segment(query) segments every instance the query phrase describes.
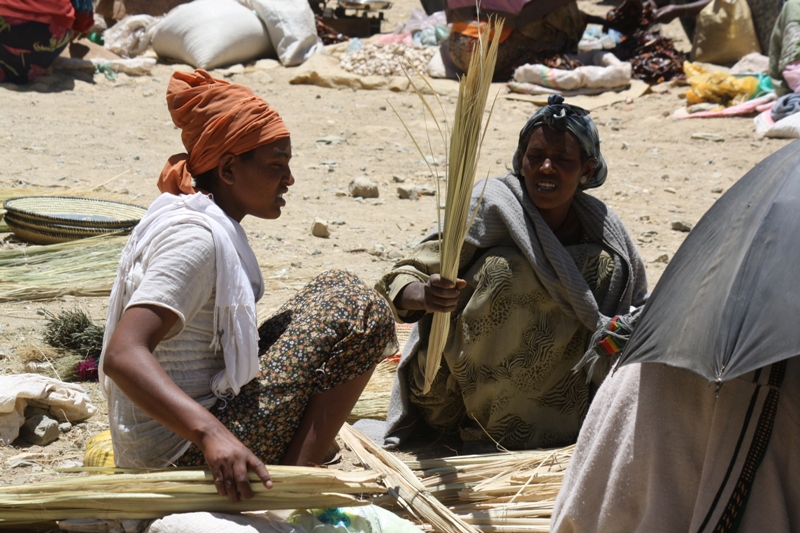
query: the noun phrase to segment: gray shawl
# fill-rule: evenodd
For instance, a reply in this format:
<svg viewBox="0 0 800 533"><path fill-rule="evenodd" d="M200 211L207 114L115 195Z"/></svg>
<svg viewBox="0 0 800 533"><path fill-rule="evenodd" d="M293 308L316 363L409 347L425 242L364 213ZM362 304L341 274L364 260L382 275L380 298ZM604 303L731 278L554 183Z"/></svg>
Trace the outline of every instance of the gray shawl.
<svg viewBox="0 0 800 533"><path fill-rule="evenodd" d="M602 302L596 301L590 288L567 251L547 225L524 190L519 178L510 173L506 177L489 179L476 217L465 241L483 249L510 244L520 249L553 299L567 316L576 319L593 331L609 316L630 312L630 307L642 305L646 297L647 285L644 265L627 231L618 217L602 202L580 191L576 193L573 202L588 241L602 243L614 258L614 269L609 289ZM408 398L407 365L429 334L432 315L427 313L414 327L405 346L392 391L387 419L384 446L394 447L411 434L418 416ZM472 206L476 204L484 186L483 180L473 187ZM425 239L436 239L436 230Z"/></svg>

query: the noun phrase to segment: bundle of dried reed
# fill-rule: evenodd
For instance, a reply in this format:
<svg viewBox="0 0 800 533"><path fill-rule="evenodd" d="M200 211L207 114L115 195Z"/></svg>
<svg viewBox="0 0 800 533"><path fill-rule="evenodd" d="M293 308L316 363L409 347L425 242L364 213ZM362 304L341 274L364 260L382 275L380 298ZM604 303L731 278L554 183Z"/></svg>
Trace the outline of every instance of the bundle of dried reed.
<svg viewBox="0 0 800 533"><path fill-rule="evenodd" d="M460 255L465 236L477 211L470 214L470 202L482 143L488 122L481 127L497 56L497 51L504 20L500 19L493 23L487 24L477 46L472 51L468 73L461 79L449 147L444 217L439 213L439 242L441 273L443 278L453 281L457 278ZM438 371L449 330L450 314L437 312L434 316L429 337L423 393L427 393ZM437 210L442 205L437 195Z"/></svg>
<svg viewBox="0 0 800 533"><path fill-rule="evenodd" d="M419 521L430 524L437 531L443 533L477 533L479 530L465 522L448 509L429 492L410 469L401 461L378 446L361 432L346 423L340 431L339 435L345 443L358 457L363 464L382 475L391 495L397 503Z"/></svg>
<svg viewBox="0 0 800 533"><path fill-rule="evenodd" d="M18 247L0 251L0 302L17 301L31 301L53 299L64 295L85 296L105 296L109 294L115 278L121 251L127 240L126 236L106 235L51 245Z"/></svg>
<svg viewBox="0 0 800 533"><path fill-rule="evenodd" d="M575 446L565 448L550 450L536 450L456 457L406 462L407 466L417 474L426 488L464 521L485 532L522 533L543 533L549 531L549 523L556 497L561 487L564 473Z"/></svg>
<svg viewBox="0 0 800 533"><path fill-rule="evenodd" d="M97 474L87 476L65 477L46 482L0 487L0 526L52 520L83 518L114 519L121 518L140 519L161 517L175 513L201 511L235 513L260 510L321 508L358 505L370 503L356 495L382 493L386 490L376 483L380 476L369 472L344 472L317 468L269 466L274 486L269 490L265 489L255 476L251 474L251 486L255 494L254 498L234 504L217 494L210 472L196 469L172 469L146 473L120 469L97 468L93 469L74 469L69 471L121 472L115 475Z"/></svg>

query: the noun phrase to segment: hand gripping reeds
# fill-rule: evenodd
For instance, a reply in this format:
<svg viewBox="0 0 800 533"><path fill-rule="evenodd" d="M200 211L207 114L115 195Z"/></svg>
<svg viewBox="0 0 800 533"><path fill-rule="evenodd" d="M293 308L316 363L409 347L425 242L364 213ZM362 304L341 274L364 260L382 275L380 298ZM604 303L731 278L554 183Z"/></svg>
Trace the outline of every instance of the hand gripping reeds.
<svg viewBox="0 0 800 533"><path fill-rule="evenodd" d="M503 26L503 18L486 24L477 44L472 51L468 73L461 80L449 148L444 220L439 216L440 226L439 234L441 277L454 282L457 278L460 254L466 234L477 212L477 207L470 217L470 201L479 159L480 150L486 131L486 126L481 127L495 66L500 36ZM450 313L435 312L433 318L428 345L423 393L428 392L439 369L449 331Z"/></svg>

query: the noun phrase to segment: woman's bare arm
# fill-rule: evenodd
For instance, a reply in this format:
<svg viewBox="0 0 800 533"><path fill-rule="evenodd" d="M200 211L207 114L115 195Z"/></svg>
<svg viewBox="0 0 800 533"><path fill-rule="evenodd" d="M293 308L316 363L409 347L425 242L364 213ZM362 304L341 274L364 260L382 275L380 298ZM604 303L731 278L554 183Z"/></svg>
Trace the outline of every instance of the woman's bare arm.
<svg viewBox="0 0 800 533"><path fill-rule="evenodd" d="M131 307L124 312L106 348L103 369L107 376L140 408L155 420L198 446L204 455L214 477L218 493L235 502L241 497L247 499L253 496L247 476L249 471L255 472L268 489L272 485L269 475L263 463L216 419L210 412L180 389L164 370L153 355L153 350L179 319L172 311L158 306L142 305Z"/></svg>

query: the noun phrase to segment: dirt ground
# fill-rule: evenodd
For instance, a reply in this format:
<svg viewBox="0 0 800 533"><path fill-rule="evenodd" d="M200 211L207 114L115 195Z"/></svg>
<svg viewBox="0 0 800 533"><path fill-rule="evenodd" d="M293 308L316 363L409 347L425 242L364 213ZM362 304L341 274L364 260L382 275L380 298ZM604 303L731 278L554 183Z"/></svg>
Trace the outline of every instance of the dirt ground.
<svg viewBox="0 0 800 533"><path fill-rule="evenodd" d="M278 110L292 133L295 185L289 190L282 218L272 221L248 218L243 221L266 278L266 293L259 305L260 315L267 315L319 272L331 268L348 269L371 285L390 268L393 258L404 254L435 224L435 198L426 196L417 201L398 199L396 182L433 185L427 166L392 109L392 105L420 139L424 132L423 109L416 94L381 91L336 90L288 83L295 69L281 67L233 75L229 81L250 86ZM3 154L0 169L0 188L23 184L63 191L100 185L143 207L158 195L155 181L168 156L184 151L166 108L164 94L172 70L187 66L158 64L150 77L120 77L113 82L100 75L50 74L28 87L0 84L0 142ZM788 142L756 138L752 118L678 121L668 116L683 103L679 86L591 112L602 137L602 150L610 168L606 185L590 192L616 210L637 242L647 265L651 290L687 233L671 230L673 220L694 224L723 192L762 159ZM106 427L105 403L93 384L87 384L99 414L47 447L25 446L0 447L0 484L39 479L45 470L82 459L85 439ZM0 305L0 374L22 371L14 350L40 333L43 322L37 311L43 307L55 312L80 305L97 321L105 318L106 298L67 298L45 303L27 302ZM510 166L519 131L536 106L498 98L478 171L480 176L504 175ZM355 199L344 193L351 179L363 175L381 184L379 199ZM384 32L405 21L420 0L397 0L388 12ZM315 238L309 231L316 216L334 223L330 239ZM585 11L601 15L614 5L585 0L579 3ZM689 48L677 21L664 30L684 49ZM722 143L693 138L694 133L713 133L725 139ZM455 99L442 98L446 113L453 114ZM345 139L330 145L320 140L330 135ZM432 154L437 161L445 160L441 145Z"/></svg>

